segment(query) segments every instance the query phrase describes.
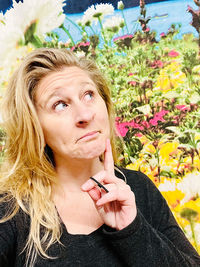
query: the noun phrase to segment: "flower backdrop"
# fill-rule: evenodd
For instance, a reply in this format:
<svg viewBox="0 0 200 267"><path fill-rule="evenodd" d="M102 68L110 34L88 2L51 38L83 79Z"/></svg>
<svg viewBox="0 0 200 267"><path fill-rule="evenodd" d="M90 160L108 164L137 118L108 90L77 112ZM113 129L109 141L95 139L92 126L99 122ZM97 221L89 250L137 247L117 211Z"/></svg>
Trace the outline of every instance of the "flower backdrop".
<svg viewBox="0 0 200 267"><path fill-rule="evenodd" d="M57 47L70 49L80 57L84 55L95 60L109 81L116 112L116 126L119 138L123 138L123 149L119 158L119 164L128 168L144 172L157 186L167 201L179 224L199 253L200 251L200 93L200 60L199 39L200 1L194 0L196 10L188 6L188 11L191 15L191 25L197 30L197 37L189 33L183 35L181 39L176 38L181 26L177 24L172 24L168 31L161 33L158 39L155 32L147 25L151 19L148 15L148 8L142 0L138 1L140 10L136 19L139 26L137 30L131 31L132 25L127 25L124 10L124 5L122 1L117 2L120 13L116 16L112 4L101 4L93 5L86 10L81 19L75 22L63 14L64 0L58 0L56 5L54 0L25 0L19 3L13 2L13 7L4 14L0 12L0 92L2 97L5 90L9 77L26 54L38 47ZM65 19L80 31L80 42L75 42L73 38L73 32L63 24ZM62 42L56 28L67 35L67 42ZM1 152L3 157L3 132L1 132L2 141ZM96 30L97 24L100 30Z"/></svg>

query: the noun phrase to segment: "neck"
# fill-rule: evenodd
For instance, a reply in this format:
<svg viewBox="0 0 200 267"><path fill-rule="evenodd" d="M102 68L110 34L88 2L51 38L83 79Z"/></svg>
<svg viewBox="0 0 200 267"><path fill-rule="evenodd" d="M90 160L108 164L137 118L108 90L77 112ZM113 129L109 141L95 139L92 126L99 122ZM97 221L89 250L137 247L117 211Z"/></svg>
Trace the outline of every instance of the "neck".
<svg viewBox="0 0 200 267"><path fill-rule="evenodd" d="M85 182L92 176L99 172L99 171L103 170L103 163L98 159L100 158L94 158L96 159L78 160L74 159L66 160L67 159L57 162L56 163L56 169L58 180L58 187L62 188L64 191L77 192L81 192L81 185Z"/></svg>

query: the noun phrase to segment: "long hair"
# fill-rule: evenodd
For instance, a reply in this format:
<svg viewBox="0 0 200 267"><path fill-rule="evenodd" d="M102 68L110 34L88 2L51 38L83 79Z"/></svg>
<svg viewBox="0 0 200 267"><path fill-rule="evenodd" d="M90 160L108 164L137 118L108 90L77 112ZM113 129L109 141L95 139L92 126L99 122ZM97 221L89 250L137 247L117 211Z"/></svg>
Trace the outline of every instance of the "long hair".
<svg viewBox="0 0 200 267"><path fill-rule="evenodd" d="M48 258L47 249L54 243L59 241L61 234L61 229L58 214L52 199L52 185L55 181L56 173L53 165L49 158L45 149L45 143L43 133L36 111L34 104L34 98L37 87L39 83L44 77L53 72L59 71L68 66L76 66L85 71L94 82L101 96L105 102L107 109L110 123L111 143L115 163L117 158L115 144L115 133L113 109L109 88L103 76L94 62L84 58L78 58L71 52L65 49L45 48L41 48L33 51L27 56L11 78L5 94L2 111L2 115L6 134L6 140L4 160L0 180L0 194L3 196L0 201L11 201L12 205L10 212L0 222L10 219L21 209L30 216L30 230L25 249L27 257L26 264L32 266L38 254Z"/></svg>

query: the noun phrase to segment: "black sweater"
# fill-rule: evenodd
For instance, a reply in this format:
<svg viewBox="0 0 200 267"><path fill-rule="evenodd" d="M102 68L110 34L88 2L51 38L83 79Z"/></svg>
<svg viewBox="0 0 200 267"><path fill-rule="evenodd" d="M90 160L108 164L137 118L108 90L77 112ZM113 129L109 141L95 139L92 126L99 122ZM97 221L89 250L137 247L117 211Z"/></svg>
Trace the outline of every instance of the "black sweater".
<svg viewBox="0 0 200 267"><path fill-rule="evenodd" d="M150 180L143 173L122 169L127 178L127 182L135 194L138 213L133 223L121 230L117 231L105 225L88 235L82 234L69 234L63 223L61 223L62 231L61 241L63 245L58 244L54 244L48 249L48 254L57 257L57 259L46 259L38 257L34 266L37 267L45 267L56 266L63 267L67 266L74 267L80 267L84 266L93 267L124 267L128 266L143 267L173 267L200 266L200 257L191 245L177 224L166 202L158 190ZM23 249L27 239L29 228L29 218L21 210L13 219L0 225L0 267L14 266L21 267L25 265L25 252L21 253ZM123 177L116 171L117 176L121 178Z"/></svg>

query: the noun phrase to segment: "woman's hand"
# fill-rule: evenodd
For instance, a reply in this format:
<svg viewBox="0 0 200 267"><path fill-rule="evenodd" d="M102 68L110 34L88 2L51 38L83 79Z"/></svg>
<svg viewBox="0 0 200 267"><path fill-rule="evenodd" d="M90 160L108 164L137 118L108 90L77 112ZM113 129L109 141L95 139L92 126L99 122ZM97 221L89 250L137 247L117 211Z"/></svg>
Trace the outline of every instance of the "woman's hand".
<svg viewBox="0 0 200 267"><path fill-rule="evenodd" d="M137 212L134 193L133 193L128 185L122 180L116 177L114 173L114 164L110 142L110 140L108 139L104 156L104 171L102 171L93 176L97 181L104 185L109 192L108 193L103 189L98 187L96 183L91 179L82 185L82 190L88 193L93 200L97 209L105 224L115 229L120 230L127 226L135 219Z"/></svg>

